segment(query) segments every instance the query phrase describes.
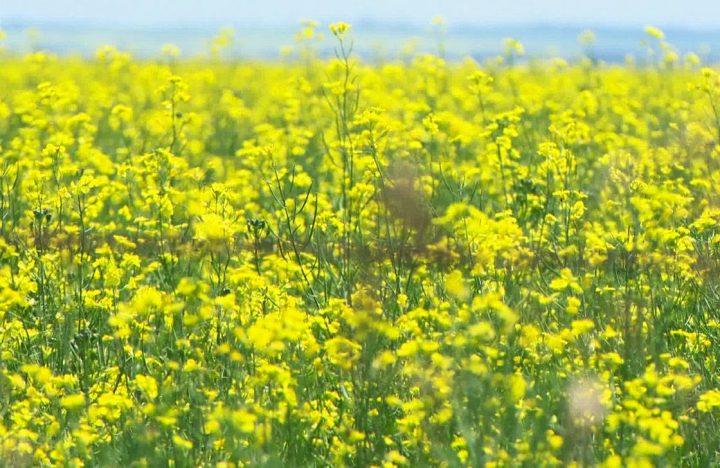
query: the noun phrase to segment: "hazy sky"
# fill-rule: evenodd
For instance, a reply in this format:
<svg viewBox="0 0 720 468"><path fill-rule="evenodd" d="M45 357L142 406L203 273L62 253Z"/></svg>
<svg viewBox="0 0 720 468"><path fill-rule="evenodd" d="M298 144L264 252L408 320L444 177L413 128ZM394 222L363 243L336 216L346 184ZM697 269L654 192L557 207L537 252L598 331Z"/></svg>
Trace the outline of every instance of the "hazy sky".
<svg viewBox="0 0 720 468"><path fill-rule="evenodd" d="M403 22L417 24L428 24L433 16L442 15L452 24L468 24L557 23L577 25L609 25L640 26L648 24L685 27L720 28L720 0L421 0L199 0L0 0L0 23L15 20L32 23L63 22L128 25L212 25L254 23L287 24L310 18L325 22L338 20L357 21L365 19Z"/></svg>

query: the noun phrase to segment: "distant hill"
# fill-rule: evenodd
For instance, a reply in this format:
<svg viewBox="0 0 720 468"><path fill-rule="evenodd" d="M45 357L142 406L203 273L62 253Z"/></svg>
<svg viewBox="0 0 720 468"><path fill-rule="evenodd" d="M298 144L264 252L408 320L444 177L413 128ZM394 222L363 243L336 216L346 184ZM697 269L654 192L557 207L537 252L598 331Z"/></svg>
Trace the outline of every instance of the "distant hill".
<svg viewBox="0 0 720 468"><path fill-rule="evenodd" d="M647 54L641 44L647 37L642 29L614 28L586 28L575 26L549 25L507 26L468 26L448 28L442 39L448 59L458 59L468 56L481 60L502 53L504 38L513 37L524 44L528 56L540 58L559 57L570 59L579 57L585 48L579 44L578 37L585 29L592 29L597 39L590 47L593 57L608 62L622 62L628 54L643 58ZM110 44L131 52L138 57L152 58L160 55L163 44L175 44L185 57L207 54L210 39L217 33L217 29L206 26L156 28L107 26L80 24L37 24L6 23L0 26L7 34L3 45L13 53L23 53L33 50L43 50L63 55L75 54L90 55L101 45ZM356 52L366 60L399 58L406 49L430 52L437 51L438 38L430 27L421 27L403 24L383 24L372 22L362 22L352 25ZM234 57L271 60L278 58L283 47L295 45L295 34L301 28L293 26L237 25L235 29L235 42L227 53ZM706 61L720 61L720 30L705 30L674 29L665 31L667 39L680 53L695 52ZM325 41L319 42L316 47L322 55L331 55L333 44L327 37Z"/></svg>

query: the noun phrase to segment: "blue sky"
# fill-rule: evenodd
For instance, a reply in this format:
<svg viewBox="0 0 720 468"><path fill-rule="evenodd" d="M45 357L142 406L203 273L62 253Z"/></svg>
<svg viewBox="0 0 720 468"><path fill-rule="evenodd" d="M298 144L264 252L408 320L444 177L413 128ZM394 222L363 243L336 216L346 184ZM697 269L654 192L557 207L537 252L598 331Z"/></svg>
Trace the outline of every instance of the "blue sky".
<svg viewBox="0 0 720 468"><path fill-rule="evenodd" d="M343 19L348 21L373 20L419 24L428 24L433 16L443 15L450 24L496 25L534 23L605 26L639 26L650 24L669 27L698 28L720 28L720 0L465 0L226 0L0 0L0 24L13 20L41 24L50 22L106 24L140 26L245 24L250 23L279 24L294 24L303 19L312 18L327 22Z"/></svg>

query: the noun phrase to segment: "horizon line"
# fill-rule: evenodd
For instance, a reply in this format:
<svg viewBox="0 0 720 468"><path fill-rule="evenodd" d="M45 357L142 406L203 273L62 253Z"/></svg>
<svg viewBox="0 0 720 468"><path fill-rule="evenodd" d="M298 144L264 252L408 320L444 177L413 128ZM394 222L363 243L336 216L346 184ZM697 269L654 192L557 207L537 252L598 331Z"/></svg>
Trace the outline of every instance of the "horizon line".
<svg viewBox="0 0 720 468"><path fill-rule="evenodd" d="M151 23L132 21L88 20L72 20L52 18L38 19L17 18L0 18L0 29L63 28L75 28L79 27L89 29L101 28L116 30L179 30L183 29L196 30L219 29L225 27L243 28L250 27L258 29L289 28L301 28L304 21L318 21L320 26L326 26L340 20L300 19L296 21L252 21L235 20L223 22L219 21L172 21ZM720 25L700 24L693 25L677 24L658 24L629 22L625 23L596 23L581 21L561 21L542 20L538 21L528 21L448 22L443 26L447 32L468 31L489 31L505 29L589 30L622 31L636 31L642 33L645 27L651 25L657 27L666 32L701 33L720 32ZM379 28L386 29L429 30L434 27L431 18L426 22L391 19L361 18L349 22L352 26L364 29Z"/></svg>

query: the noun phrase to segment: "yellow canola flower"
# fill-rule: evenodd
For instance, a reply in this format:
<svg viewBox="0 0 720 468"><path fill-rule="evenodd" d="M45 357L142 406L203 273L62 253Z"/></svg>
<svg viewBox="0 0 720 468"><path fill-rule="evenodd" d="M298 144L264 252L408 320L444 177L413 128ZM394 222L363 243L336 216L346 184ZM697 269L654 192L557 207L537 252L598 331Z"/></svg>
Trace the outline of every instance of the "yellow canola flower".
<svg viewBox="0 0 720 468"><path fill-rule="evenodd" d="M141 374L135 375L135 381L138 387L150 400L154 400L158 395L158 386L157 382L154 377Z"/></svg>
<svg viewBox="0 0 720 468"><path fill-rule="evenodd" d="M468 288L465 284L465 280L461 271L456 270L446 276L445 283L445 288L449 294L453 296L457 299L463 301L469 299L470 292Z"/></svg>
<svg viewBox="0 0 720 468"><path fill-rule="evenodd" d="M664 32L658 28L654 26L649 25L645 27L645 32L650 36L656 39L662 40L665 36Z"/></svg>
<svg viewBox="0 0 720 468"><path fill-rule="evenodd" d="M517 401L521 399L525 394L527 385L525 380L522 375L518 374L513 374L510 379L510 395L513 401Z"/></svg>
<svg viewBox="0 0 720 468"><path fill-rule="evenodd" d="M343 337L335 337L325 343L325 348L327 351L329 361L345 370L350 370L359 357L362 348L361 345Z"/></svg>
<svg viewBox="0 0 720 468"><path fill-rule="evenodd" d="M195 235L197 239L209 241L222 241L227 239L232 233L228 224L222 217L214 213L210 213L202 216L199 222L195 224Z"/></svg>
<svg viewBox="0 0 720 468"><path fill-rule="evenodd" d="M338 22L330 25L329 28L334 36L342 39L350 28L350 24L343 22Z"/></svg>
<svg viewBox="0 0 720 468"><path fill-rule="evenodd" d="M172 439L174 444L179 448L186 450L189 450L193 448L193 442L184 438L179 435L175 434Z"/></svg>
<svg viewBox="0 0 720 468"><path fill-rule="evenodd" d="M73 410L78 409L86 405L85 395L81 394L75 394L66 396L65 396L60 399L60 405L64 408L69 410Z"/></svg>
<svg viewBox="0 0 720 468"><path fill-rule="evenodd" d="M701 394L698 400L697 405L698 410L705 412L709 412L720 406L720 391L716 390L710 390L702 394Z"/></svg>
<svg viewBox="0 0 720 468"><path fill-rule="evenodd" d="M561 291L569 289L576 293L581 294L583 290L579 283L577 279L569 268L563 268L560 273L560 276L553 279L550 283L550 288L556 291Z"/></svg>
<svg viewBox="0 0 720 468"><path fill-rule="evenodd" d="M255 415L245 410L240 409L231 412L230 417L230 421L233 426L238 430L249 435L255 431L257 418Z"/></svg>

